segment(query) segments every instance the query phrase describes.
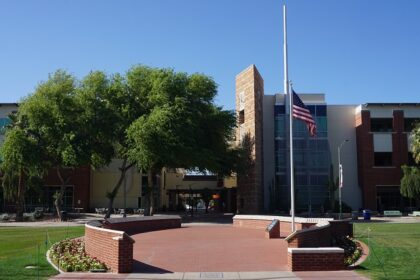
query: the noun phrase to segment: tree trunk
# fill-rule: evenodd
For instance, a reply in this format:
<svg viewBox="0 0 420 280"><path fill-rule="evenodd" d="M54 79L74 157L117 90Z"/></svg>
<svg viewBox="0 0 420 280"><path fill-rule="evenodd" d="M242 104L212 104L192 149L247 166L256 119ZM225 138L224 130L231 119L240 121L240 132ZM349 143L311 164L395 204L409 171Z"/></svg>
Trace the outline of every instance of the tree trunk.
<svg viewBox="0 0 420 280"><path fill-rule="evenodd" d="M115 186L113 190L107 194L107 198L109 199L108 203L108 207L107 212L104 218L106 219L110 217L112 213L113 207L113 203L116 196L118 192L120 187L122 184L127 170L133 166L135 164L129 164L131 165L127 166L127 159L126 157L123 161L122 166L119 168L121 173L120 172L120 177Z"/></svg>
<svg viewBox="0 0 420 280"><path fill-rule="evenodd" d="M149 168L148 173L148 184L149 192L148 196L149 204L149 210L147 214L151 216L153 216L154 212L154 178L155 174L153 168Z"/></svg>
<svg viewBox="0 0 420 280"><path fill-rule="evenodd" d="M68 183L70 179L70 176L65 179L63 177L61 173L61 168L59 167L57 167L57 175L61 183L60 190L59 192L55 194L55 199L54 203L56 208L57 214L58 217L60 221L63 221L62 210L63 198L66 186Z"/></svg>
<svg viewBox="0 0 420 280"><path fill-rule="evenodd" d="M22 170L22 168L19 173L18 189L17 194L16 201L16 221L22 221L23 219L24 207L25 193L24 178L24 174Z"/></svg>

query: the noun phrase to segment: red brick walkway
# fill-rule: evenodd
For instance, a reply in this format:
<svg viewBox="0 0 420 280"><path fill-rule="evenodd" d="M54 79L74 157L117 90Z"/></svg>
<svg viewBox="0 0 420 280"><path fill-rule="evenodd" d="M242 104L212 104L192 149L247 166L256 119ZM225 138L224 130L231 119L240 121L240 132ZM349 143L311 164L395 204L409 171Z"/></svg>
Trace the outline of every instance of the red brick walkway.
<svg viewBox="0 0 420 280"><path fill-rule="evenodd" d="M201 272L270 271L287 270L287 243L282 239L265 239L263 231L251 229L237 228L230 226L199 226L187 227L138 234L131 236L135 239L134 250L134 257L135 261L134 272L151 273L176 272Z"/></svg>

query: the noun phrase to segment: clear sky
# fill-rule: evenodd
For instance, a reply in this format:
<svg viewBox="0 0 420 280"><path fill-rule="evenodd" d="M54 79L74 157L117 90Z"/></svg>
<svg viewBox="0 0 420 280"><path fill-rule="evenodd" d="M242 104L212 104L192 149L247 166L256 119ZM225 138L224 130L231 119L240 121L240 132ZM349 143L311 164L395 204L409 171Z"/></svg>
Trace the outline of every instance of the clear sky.
<svg viewBox="0 0 420 280"><path fill-rule="evenodd" d="M177 71L200 72L212 76L219 85L217 103L229 109L234 108L235 75L251 64L256 64L265 81L265 94L271 94L283 91L282 24L282 4L286 2L288 10L289 62L289 75L297 92L314 93L325 92L328 104L357 104L371 102L420 102L420 1L412 0L399 1L383 0L292 0L287 1L275 0L187 0L87 1L83 0L61 1L36 1L0 0L0 102L16 102L33 91L38 82L46 79L50 73L60 68L67 70L80 78L92 70L103 70L109 73L124 72L135 64L173 68Z"/></svg>

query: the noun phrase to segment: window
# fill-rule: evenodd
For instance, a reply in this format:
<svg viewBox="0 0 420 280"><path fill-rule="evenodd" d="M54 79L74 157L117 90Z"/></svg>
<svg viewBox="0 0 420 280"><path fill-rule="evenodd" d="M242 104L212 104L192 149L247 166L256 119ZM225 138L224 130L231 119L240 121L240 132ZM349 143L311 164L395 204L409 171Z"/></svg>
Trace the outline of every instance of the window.
<svg viewBox="0 0 420 280"><path fill-rule="evenodd" d="M55 201L54 197L55 193L60 191L61 187L59 186L45 186L45 191L46 205L51 208L54 207L54 201ZM73 186L66 186L63 198L63 209L67 209L72 208L74 207L73 196Z"/></svg>
<svg viewBox="0 0 420 280"><path fill-rule="evenodd" d="M295 151L294 154L294 164L297 166L304 166L305 164L305 157L303 152L301 151Z"/></svg>
<svg viewBox="0 0 420 280"><path fill-rule="evenodd" d="M319 105L317 106L316 107L316 115L319 116L327 116L327 114L326 105Z"/></svg>
<svg viewBox="0 0 420 280"><path fill-rule="evenodd" d="M375 152L374 155L374 166L392 166L392 152Z"/></svg>
<svg viewBox="0 0 420 280"><path fill-rule="evenodd" d="M286 140L282 139L278 139L280 140L276 140L275 143L275 149L276 151L282 149L286 149Z"/></svg>
<svg viewBox="0 0 420 280"><path fill-rule="evenodd" d="M285 166L286 164L286 156L284 152L277 152L276 155L276 160L277 158L276 165L279 166Z"/></svg>
<svg viewBox="0 0 420 280"><path fill-rule="evenodd" d="M417 122L420 123L420 119L416 118L405 118L404 121L404 131L407 132L411 132L415 126Z"/></svg>
<svg viewBox="0 0 420 280"><path fill-rule="evenodd" d="M274 112L275 116L282 114L283 116L285 113L285 105L275 105L274 108Z"/></svg>
<svg viewBox="0 0 420 280"><path fill-rule="evenodd" d="M285 120L285 115L280 115L275 117L275 137L285 137L286 133L285 125L286 121Z"/></svg>
<svg viewBox="0 0 420 280"><path fill-rule="evenodd" d="M5 132L6 128L7 125L11 123L11 120L8 118L0 118L0 133L2 136Z"/></svg>
<svg viewBox="0 0 420 280"><path fill-rule="evenodd" d="M239 113L238 120L239 124L243 124L245 121L245 117L244 110L243 110L239 111Z"/></svg>
<svg viewBox="0 0 420 280"><path fill-rule="evenodd" d="M302 150L306 149L306 141L303 139L294 139L293 141L293 145L294 149L298 150Z"/></svg>
<svg viewBox="0 0 420 280"><path fill-rule="evenodd" d="M393 130L393 119L391 118L372 118L371 121L371 132L392 132Z"/></svg>
<svg viewBox="0 0 420 280"><path fill-rule="evenodd" d="M303 174L304 175L296 175L296 185L303 186L307 186L308 184L308 178L307 176Z"/></svg>

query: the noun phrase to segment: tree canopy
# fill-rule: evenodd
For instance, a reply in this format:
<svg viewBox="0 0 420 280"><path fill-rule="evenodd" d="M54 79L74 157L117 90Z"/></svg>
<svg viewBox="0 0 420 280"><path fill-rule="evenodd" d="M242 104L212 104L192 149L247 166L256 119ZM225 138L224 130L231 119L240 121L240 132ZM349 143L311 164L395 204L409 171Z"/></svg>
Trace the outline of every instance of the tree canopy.
<svg viewBox="0 0 420 280"><path fill-rule="evenodd" d="M403 196L410 198L416 199L420 199L420 170L419 166L402 166L403 176L401 180L401 184L400 191ZM412 145L413 157L416 163L420 165L420 122L415 127L412 132Z"/></svg>
<svg viewBox="0 0 420 280"><path fill-rule="evenodd" d="M400 191L402 195L409 198L418 199L420 198L420 169L417 167L402 166L403 173L403 177L401 180L401 184Z"/></svg>
<svg viewBox="0 0 420 280"><path fill-rule="evenodd" d="M420 123L417 123L417 124L413 130L412 131L412 148L413 156L415 160L419 165L420 163Z"/></svg>
<svg viewBox="0 0 420 280"><path fill-rule="evenodd" d="M109 199L109 217L113 201L129 168L135 166L140 170L147 171L149 175L148 186L151 191L149 199L153 204L153 179L163 166L213 171L218 174L230 174L237 164L238 151L230 146L236 121L234 113L215 105L214 100L217 93L217 86L213 79L203 74L189 74L168 69L161 69L138 65L129 69L125 75L108 75L99 71L91 72L80 81L65 71L59 70L49 76L48 80L39 84L33 93L23 100L16 116L16 121L7 135L4 148L5 154L3 169L10 170L23 170L25 174L37 174L41 176L48 170L55 169L62 183L61 190L56 200L57 212L59 212L64 188L71 175L67 170L88 164L97 167L109 164L113 158L121 159L120 176L113 189L106 195ZM36 152L25 152L32 149Z"/></svg>

